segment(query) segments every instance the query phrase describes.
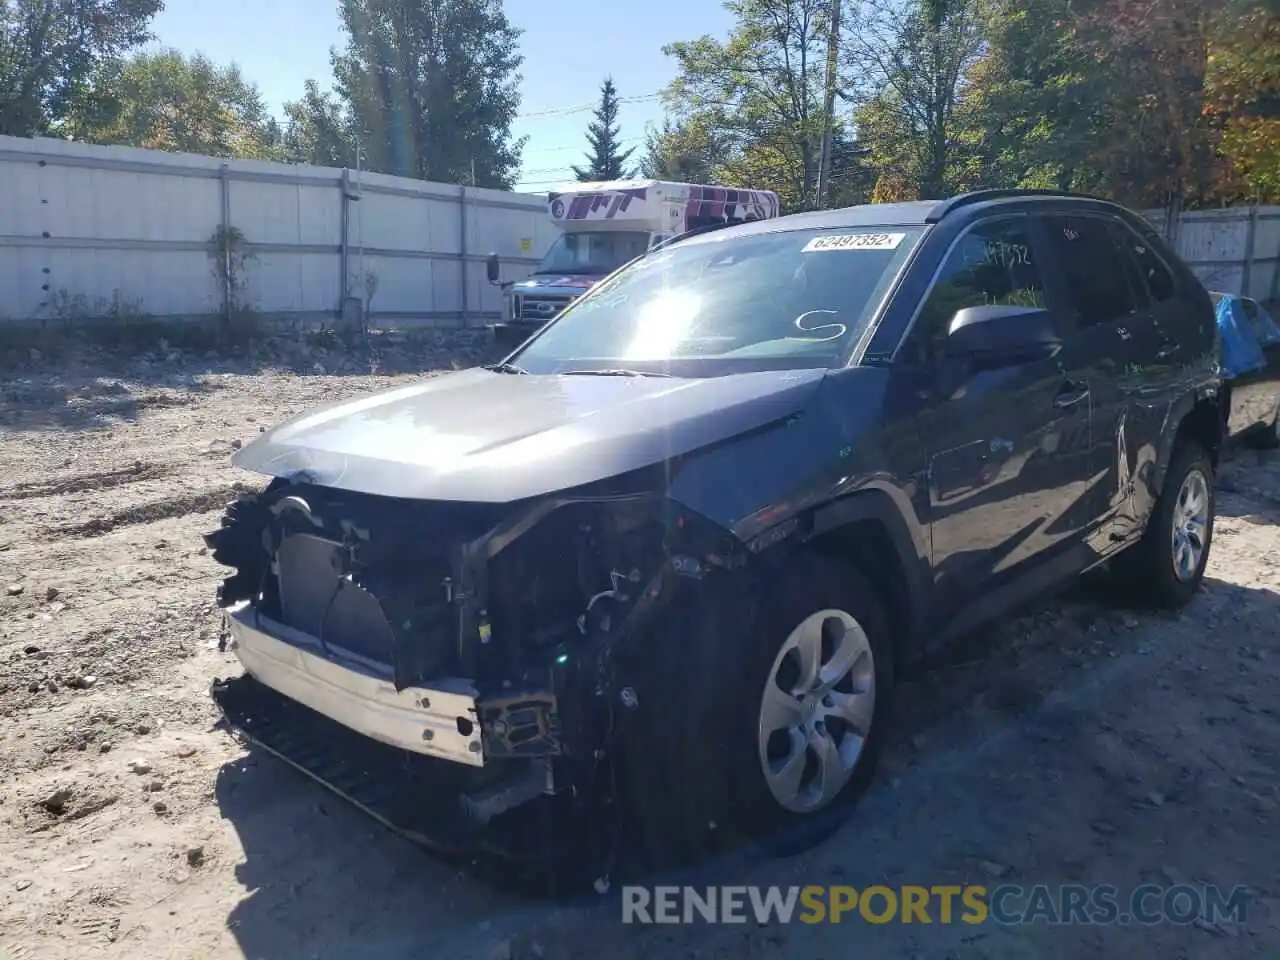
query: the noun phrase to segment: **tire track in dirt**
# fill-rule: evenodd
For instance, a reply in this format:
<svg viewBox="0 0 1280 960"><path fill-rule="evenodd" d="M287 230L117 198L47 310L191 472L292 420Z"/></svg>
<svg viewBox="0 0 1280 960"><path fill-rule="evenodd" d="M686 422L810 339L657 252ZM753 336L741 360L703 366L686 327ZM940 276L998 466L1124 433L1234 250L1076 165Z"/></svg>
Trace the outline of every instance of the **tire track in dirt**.
<svg viewBox="0 0 1280 960"><path fill-rule="evenodd" d="M46 527L40 536L47 541L69 538L88 538L97 537L117 529L219 510L237 498L244 488L243 483L236 482L202 490L148 501L127 507L104 516L94 517L80 523Z"/></svg>
<svg viewBox="0 0 1280 960"><path fill-rule="evenodd" d="M179 469L174 463L148 463L137 461L131 466L115 469L21 482L7 487L0 487L0 501L16 501L111 489L146 480L160 479L171 476Z"/></svg>

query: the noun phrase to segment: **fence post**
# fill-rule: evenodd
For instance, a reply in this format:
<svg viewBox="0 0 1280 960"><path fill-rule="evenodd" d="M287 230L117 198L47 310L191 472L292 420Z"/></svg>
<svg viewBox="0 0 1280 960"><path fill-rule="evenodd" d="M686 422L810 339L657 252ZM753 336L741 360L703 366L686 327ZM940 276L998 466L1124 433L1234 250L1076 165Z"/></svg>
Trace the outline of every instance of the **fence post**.
<svg viewBox="0 0 1280 960"><path fill-rule="evenodd" d="M469 303L467 258L468 254L467 233L467 186L460 186L460 274L461 296L461 324L464 329L469 326Z"/></svg>
<svg viewBox="0 0 1280 960"><path fill-rule="evenodd" d="M1179 252L1178 243L1180 233L1182 206L1180 193L1175 192L1170 195L1166 211L1165 239L1174 250Z"/></svg>
<svg viewBox="0 0 1280 960"><path fill-rule="evenodd" d="M1256 246L1259 209L1255 202L1250 208L1246 236L1241 288L1240 295L1247 297L1251 296L1251 278L1256 257Z"/></svg>
<svg viewBox="0 0 1280 960"><path fill-rule="evenodd" d="M222 253L223 263L223 309L225 321L229 329L232 322L233 306L231 248L230 186L229 163L223 162L219 169Z"/></svg>
<svg viewBox="0 0 1280 960"><path fill-rule="evenodd" d="M340 318L344 316L344 311L349 292L350 279L349 274L349 233L350 211L350 170L343 167L339 183L341 199L340 216L341 231L340 248L340 274L339 301L335 316Z"/></svg>

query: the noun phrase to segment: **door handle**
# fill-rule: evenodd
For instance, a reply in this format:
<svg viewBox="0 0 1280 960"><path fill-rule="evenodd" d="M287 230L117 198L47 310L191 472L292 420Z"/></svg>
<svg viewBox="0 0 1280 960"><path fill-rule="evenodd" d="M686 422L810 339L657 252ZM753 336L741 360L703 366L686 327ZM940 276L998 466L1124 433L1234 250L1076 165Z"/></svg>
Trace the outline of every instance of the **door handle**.
<svg viewBox="0 0 1280 960"><path fill-rule="evenodd" d="M1070 381L1066 381L1054 399L1054 405L1060 409L1072 409L1088 397L1090 392L1087 386Z"/></svg>

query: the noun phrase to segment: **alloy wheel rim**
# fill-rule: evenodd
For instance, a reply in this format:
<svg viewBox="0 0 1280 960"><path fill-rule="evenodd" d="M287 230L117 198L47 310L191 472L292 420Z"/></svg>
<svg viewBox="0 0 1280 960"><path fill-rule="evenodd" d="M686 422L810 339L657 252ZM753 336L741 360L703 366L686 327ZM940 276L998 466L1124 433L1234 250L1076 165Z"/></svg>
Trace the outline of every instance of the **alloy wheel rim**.
<svg viewBox="0 0 1280 960"><path fill-rule="evenodd" d="M1209 495L1207 478L1200 469L1193 469L1185 476L1174 504L1172 530L1172 557L1175 576L1184 582L1193 578L1201 566L1207 543L1209 516Z"/></svg>
<svg viewBox="0 0 1280 960"><path fill-rule="evenodd" d="M759 709L758 748L762 772L774 798L786 811L811 814L828 806L848 784L870 733L875 707L875 681L874 660L868 636L856 619L844 610L824 609L805 618L786 638L769 672Z"/></svg>

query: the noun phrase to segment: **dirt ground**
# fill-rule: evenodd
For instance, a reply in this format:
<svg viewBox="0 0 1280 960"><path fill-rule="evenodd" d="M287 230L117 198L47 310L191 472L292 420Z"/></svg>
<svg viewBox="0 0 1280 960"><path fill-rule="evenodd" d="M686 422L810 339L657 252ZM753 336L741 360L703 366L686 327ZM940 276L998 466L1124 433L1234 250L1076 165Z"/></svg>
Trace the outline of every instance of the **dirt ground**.
<svg viewBox="0 0 1280 960"><path fill-rule="evenodd" d="M1079 590L992 630L904 688L894 739L878 782L847 826L824 846L791 860L712 866L719 882L742 884L1074 883L1248 886L1250 898L1244 922L1161 926L833 925L623 926L615 900L571 907L523 901L484 884L382 830L273 759L253 755L220 728L207 689L212 678L238 672L233 657L218 652L217 568L200 541L239 486L260 481L229 466L229 452L271 422L322 401L379 389L448 362L437 354L383 359L376 375L327 354L272 371L180 355L125 361L36 362L0 378L0 957L10 960L104 956L151 958L698 958L891 958L1280 957L1280 459L1243 452L1223 468L1216 539L1205 590L1180 617L1130 613Z"/></svg>

